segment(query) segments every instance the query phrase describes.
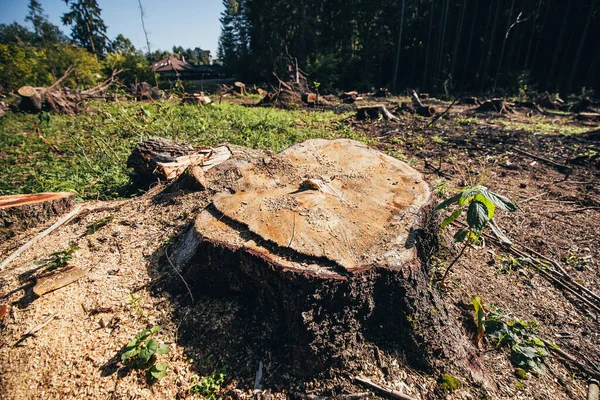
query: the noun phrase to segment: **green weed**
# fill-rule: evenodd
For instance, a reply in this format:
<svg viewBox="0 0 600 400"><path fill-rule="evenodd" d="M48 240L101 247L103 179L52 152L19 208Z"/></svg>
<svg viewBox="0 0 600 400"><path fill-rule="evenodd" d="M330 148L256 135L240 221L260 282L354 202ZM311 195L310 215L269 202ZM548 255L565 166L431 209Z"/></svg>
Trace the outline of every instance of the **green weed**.
<svg viewBox="0 0 600 400"><path fill-rule="evenodd" d="M144 369L147 371L149 380L158 380L163 378L166 374L167 365L164 362L156 363L156 355L166 354L170 351L168 346L163 343L159 343L152 337L163 327L159 326L155 326L150 329L143 330L132 339L123 350L121 354L121 361L127 365L131 365L137 369Z"/></svg>
<svg viewBox="0 0 600 400"><path fill-rule="evenodd" d="M216 400L219 398L217 394L221 389L226 377L227 373L226 367L222 367L214 371L211 375L204 377L200 379L196 376L192 377L192 385L189 390L190 393L196 393L202 395L205 400Z"/></svg>
<svg viewBox="0 0 600 400"><path fill-rule="evenodd" d="M538 321L530 320L524 320L514 317L510 317L496 308L488 311L487 307L483 306L480 296L471 296L476 315L476 323L478 330L478 334L479 340L485 334L494 340L496 344L496 348L507 347L511 349L510 360L517 369L516 373L520 379L526 379L526 372L544 373L545 369L543 363L543 358L548 356L548 346L557 347L552 343L538 337L537 332L539 325ZM518 372L519 368L523 372Z"/></svg>
<svg viewBox="0 0 600 400"><path fill-rule="evenodd" d="M51 254L49 258L41 259L33 263L40 267L45 268L45 271L51 271L60 268L65 267L73 258L74 253L79 249L79 247L71 244L68 250L56 252Z"/></svg>
<svg viewBox="0 0 600 400"><path fill-rule="evenodd" d="M466 207L466 227L457 231L454 236L454 240L459 243L465 243L458 255L451 263L442 277L442 284L452 267L463 254L467 247L478 242L484 229L489 226L498 239L507 244L511 244L510 240L503 234L493 219L497 208L510 212L516 211L516 206L511 200L497 193L490 191L487 187L481 185L466 187L457 194L439 204L434 211L439 211L451 206L454 207L454 211L442 221L441 228L444 228L458 219Z"/></svg>

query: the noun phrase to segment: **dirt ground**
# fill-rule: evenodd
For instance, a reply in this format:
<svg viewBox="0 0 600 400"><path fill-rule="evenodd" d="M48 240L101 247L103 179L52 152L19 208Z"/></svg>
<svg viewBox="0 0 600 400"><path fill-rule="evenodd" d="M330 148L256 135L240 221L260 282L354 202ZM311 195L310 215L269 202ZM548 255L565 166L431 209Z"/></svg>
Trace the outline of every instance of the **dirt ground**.
<svg viewBox="0 0 600 400"><path fill-rule="evenodd" d="M369 391L334 371L326 384L321 381L303 381L287 372L285 364L268 350L270 332L259 321L250 319L241 299L225 297L213 298L194 293L193 302L174 274L167 255L180 232L209 201L203 192L162 193L160 185L139 197L125 201L86 202L80 215L34 245L0 274L0 305L7 305L8 314L0 319L0 399L98 398L147 399L202 398L188 392L196 380L226 366L226 379L218 398L322 398L335 393L357 393ZM447 116L426 127L431 120L402 114L399 122L347 120L355 131L368 137L371 146L408 161L426 177L436 191L452 194L466 185L481 183L519 203L519 212L499 214L497 221L514 243L525 245L560 263L574 279L597 292L600 285L599 255L600 222L600 127L575 121L568 116L530 116L527 111L506 115L474 113L472 106L454 106ZM562 349L592 363L600 359L600 323L595 311L529 268L506 271L507 251L488 242L482 249L471 249L456 265L443 291L446 302L468 331L475 333L474 312L468 294L475 294L512 316L539 321L539 336L555 342ZM547 374L517 380L507 352L484 342L479 352L492 383L488 388L466 385L448 394L439 391L437 377L407 367L400 351L374 348L389 367L386 371L365 361L364 372L374 381L420 399L448 398L455 399L586 399L587 379L576 367L552 357L546 358ZM168 368L165 378L151 385L142 371L123 367L119 360L120 351L140 330L157 325L163 328L154 338L169 345L170 353L158 357ZM44 272L33 263L57 251L67 250L71 243L79 247L70 263L88 272L85 277L72 284L36 299L32 292L33 278ZM0 256L4 258L42 228L38 228L0 244ZM443 270L454 255L450 244L437 255L431 267ZM263 392L252 394L258 363L263 362ZM35 335L20 341L26 331L53 314L51 321ZM559 132L575 128L589 132L574 134L549 133L536 127L556 126ZM89 225L111 216L109 224L87 234ZM441 109L450 103L434 103ZM450 225L448 235L457 229Z"/></svg>

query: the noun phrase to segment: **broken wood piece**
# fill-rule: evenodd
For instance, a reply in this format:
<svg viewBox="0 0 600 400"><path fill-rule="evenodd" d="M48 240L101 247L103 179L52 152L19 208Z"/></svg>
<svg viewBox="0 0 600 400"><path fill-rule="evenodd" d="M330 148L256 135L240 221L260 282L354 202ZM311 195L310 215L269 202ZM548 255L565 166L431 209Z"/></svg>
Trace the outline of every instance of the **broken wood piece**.
<svg viewBox="0 0 600 400"><path fill-rule="evenodd" d="M47 293L48 293L66 286L78 280L87 274L87 272L77 267L70 267L65 270L58 271L37 279L33 291L36 296L40 297Z"/></svg>
<svg viewBox="0 0 600 400"><path fill-rule="evenodd" d="M232 155L227 146L221 146L214 148L195 148L185 143L177 142L162 138L151 138L139 144L132 152L127 161L127 166L132 169L132 178L139 183L150 183L159 180L167 181L175 179L191 165L200 165L205 171L221 163L229 158Z"/></svg>
<svg viewBox="0 0 600 400"><path fill-rule="evenodd" d="M62 225L70 220L75 216L81 211L81 206L78 205L69 213L61 218L48 228L24 244L1 263L0 264L0 272L15 259L22 253L38 241L52 232Z"/></svg>
<svg viewBox="0 0 600 400"><path fill-rule="evenodd" d="M385 120L400 121L400 119L392 114L383 104L378 104L376 105L360 107L357 109L356 118L359 120L376 119L381 118Z"/></svg>
<svg viewBox="0 0 600 400"><path fill-rule="evenodd" d="M29 337L33 336L47 325L58 315L59 311L58 310L53 313L45 318L39 323L27 330L21 337L13 346L14 347L18 345L23 342L23 341Z"/></svg>
<svg viewBox="0 0 600 400"><path fill-rule="evenodd" d="M360 393L346 394L336 397L337 400L358 400L362 399L367 398L371 395L369 392L362 392Z"/></svg>
<svg viewBox="0 0 600 400"><path fill-rule="evenodd" d="M204 172L225 161L231 157L231 153L227 146L219 146L207 152L206 150L202 150L198 153L190 155L177 157L173 162L157 162L155 173L161 180L169 181L176 178L190 166L197 165L201 167Z"/></svg>
<svg viewBox="0 0 600 400"><path fill-rule="evenodd" d="M600 392L599 384L598 380L594 379L590 379L588 383L588 389L587 400L599 400Z"/></svg>
<svg viewBox="0 0 600 400"><path fill-rule="evenodd" d="M382 386L375 383L369 379L364 377L355 377L354 380L360 383L378 391L387 395L393 398L401 400L416 400L415 398L398 391L386 388Z"/></svg>

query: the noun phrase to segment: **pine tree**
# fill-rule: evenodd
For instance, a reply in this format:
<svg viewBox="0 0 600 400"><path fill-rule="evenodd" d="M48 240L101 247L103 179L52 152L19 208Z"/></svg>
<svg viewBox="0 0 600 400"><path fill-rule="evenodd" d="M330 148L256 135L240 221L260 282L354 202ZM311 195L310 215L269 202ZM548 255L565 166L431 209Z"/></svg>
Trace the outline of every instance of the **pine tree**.
<svg viewBox="0 0 600 400"><path fill-rule="evenodd" d="M72 27L72 31L71 35L74 42L78 44L97 56L103 54L108 48L109 41L106 35L106 31L107 27L101 17L101 11L96 0L64 0L66 4L70 7L70 11L64 14L61 19L64 24Z"/></svg>

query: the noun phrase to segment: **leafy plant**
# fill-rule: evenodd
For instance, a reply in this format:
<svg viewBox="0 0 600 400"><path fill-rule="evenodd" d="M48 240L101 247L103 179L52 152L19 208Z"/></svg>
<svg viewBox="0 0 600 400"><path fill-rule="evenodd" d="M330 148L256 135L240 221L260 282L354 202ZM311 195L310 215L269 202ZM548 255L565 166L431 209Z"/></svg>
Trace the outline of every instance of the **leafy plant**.
<svg viewBox="0 0 600 400"><path fill-rule="evenodd" d="M192 393L196 393L201 395L207 400L217 400L218 398L217 394L225 380L227 373L227 367L223 367L216 370L210 375L202 378L199 381L197 376L192 377L192 382L197 382L190 387L189 392Z"/></svg>
<svg viewBox="0 0 600 400"><path fill-rule="evenodd" d="M479 296L471 296L475 311L476 317L476 323L478 330L478 337L481 338L484 333L495 340L496 344L496 348L505 347L510 348L511 352L510 359L515 367L526 372L532 371L538 373L544 373L545 369L543 363L543 359L548 355L547 346L557 347L552 343L537 336L538 322L533 320L529 320L525 321L515 317L510 317L496 308L490 311L484 306Z"/></svg>
<svg viewBox="0 0 600 400"><path fill-rule="evenodd" d="M133 307L134 307L135 311L136 314L140 315L142 314L141 303L143 296L137 297L131 293L129 295L129 302L128 304Z"/></svg>
<svg viewBox="0 0 600 400"><path fill-rule="evenodd" d="M121 360L124 364L131 365L137 369L146 369L150 379L155 380L162 379L166 374L167 365L163 362L159 363L155 363L156 359L156 355L166 354L169 352L169 348L166 344L157 342L152 336L163 328L160 326L155 326L150 329L143 330L134 337L123 350L121 354Z"/></svg>
<svg viewBox="0 0 600 400"><path fill-rule="evenodd" d="M34 262L34 264L41 267L45 267L45 271L51 271L65 266L73 259L73 255L80 247L70 244L68 250L56 252L51 254L49 258L39 260Z"/></svg>
<svg viewBox="0 0 600 400"><path fill-rule="evenodd" d="M459 230L454 234L454 241L465 243L458 255L451 263L446 270L441 280L443 283L449 272L454 265L462 256L467 247L478 242L483 231L488 225L497 237L504 243L511 244L510 240L504 235L495 223L493 219L497 208L510 212L516 211L516 207L514 203L504 196L491 191L487 187L480 185L471 187L467 187L457 194L439 204L434 210L439 211L454 205L454 211L442 221L441 228L444 228L458 219L466 209L466 223L467 227Z"/></svg>

